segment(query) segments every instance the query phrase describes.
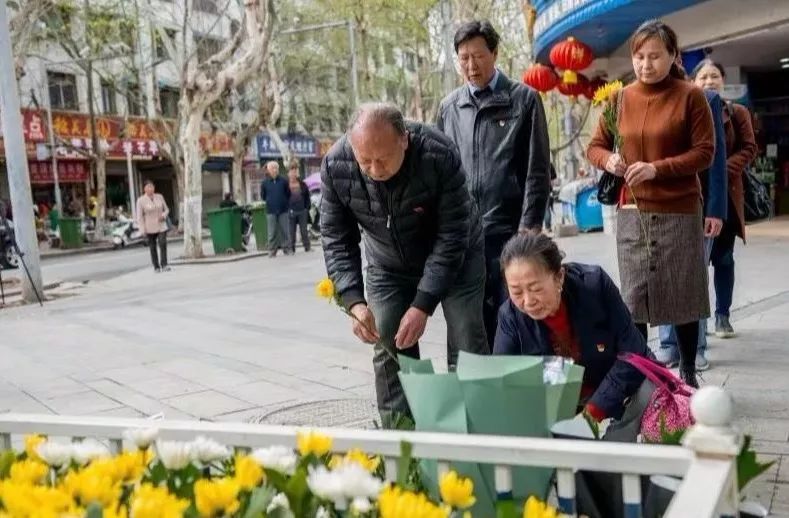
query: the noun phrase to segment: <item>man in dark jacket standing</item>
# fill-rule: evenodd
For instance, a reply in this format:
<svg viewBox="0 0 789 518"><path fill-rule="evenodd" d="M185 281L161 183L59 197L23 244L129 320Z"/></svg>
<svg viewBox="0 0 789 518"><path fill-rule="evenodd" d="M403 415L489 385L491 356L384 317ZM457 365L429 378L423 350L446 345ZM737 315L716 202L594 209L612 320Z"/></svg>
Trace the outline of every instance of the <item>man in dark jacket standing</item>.
<svg viewBox="0 0 789 518"><path fill-rule="evenodd" d="M398 374L397 353L419 358L418 341L424 332L428 318L441 302L451 343L457 347L447 355L450 368L455 365L458 349L481 354L488 352L482 317L484 266L483 242L479 216L465 186L465 176L454 145L442 134L422 124L405 123L399 109L387 104L374 103L361 106L351 121L348 132L332 147L322 163L321 235L327 270L344 304L358 320L353 321L353 333L365 343L375 344L373 360L379 409L384 427L391 427L397 414L410 415ZM363 232L367 264L366 285L363 281L360 242L360 226Z"/></svg>
<svg viewBox="0 0 789 518"><path fill-rule="evenodd" d="M268 177L261 183L261 200L266 203L267 217L269 257L272 258L276 257L279 248L283 249L285 255L290 255L289 240L289 224L288 213L290 192L287 180L279 175L279 163L270 160L265 166Z"/></svg>
<svg viewBox="0 0 789 518"><path fill-rule="evenodd" d="M499 257L505 243L517 232L540 233L550 191L550 154L546 120L540 96L529 87L512 81L496 68L499 35L488 21L472 21L463 24L454 35L454 46L466 83L444 98L438 110L437 125L458 146L463 167L467 175L467 187L480 209L484 231L487 276L485 290L484 317L489 344L493 344L498 308L507 299L500 273Z"/></svg>

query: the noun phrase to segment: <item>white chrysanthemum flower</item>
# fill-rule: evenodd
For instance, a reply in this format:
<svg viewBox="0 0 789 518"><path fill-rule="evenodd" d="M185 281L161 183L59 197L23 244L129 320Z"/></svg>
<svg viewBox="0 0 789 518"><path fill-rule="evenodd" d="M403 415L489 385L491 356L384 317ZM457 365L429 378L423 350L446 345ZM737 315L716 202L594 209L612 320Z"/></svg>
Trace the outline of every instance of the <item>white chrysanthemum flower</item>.
<svg viewBox="0 0 789 518"><path fill-rule="evenodd" d="M159 432L159 428L131 428L133 429L128 429L123 432L123 438L132 443L139 449L147 449L158 438Z"/></svg>
<svg viewBox="0 0 789 518"><path fill-rule="evenodd" d="M274 470L287 475L292 475L295 471L298 459L293 450L283 446L274 446L267 448L262 448L256 449L251 453L251 457L259 463L263 468Z"/></svg>
<svg viewBox="0 0 789 518"><path fill-rule="evenodd" d="M50 441L46 441L38 446L36 451L41 459L50 466L58 468L67 464L71 461L73 452L73 446L70 444L59 443Z"/></svg>
<svg viewBox="0 0 789 518"><path fill-rule="evenodd" d="M315 517L316 518L331 518L331 514L322 506L321 507L320 506L316 512Z"/></svg>
<svg viewBox="0 0 789 518"><path fill-rule="evenodd" d="M83 466L92 461L99 458L110 457L111 453L107 447L94 439L89 439L84 441L72 444L72 458L78 465Z"/></svg>
<svg viewBox="0 0 789 518"><path fill-rule="evenodd" d="M351 504L351 510L356 513L361 514L365 514L369 512L372 508L372 504L368 498L362 497L354 498Z"/></svg>
<svg viewBox="0 0 789 518"><path fill-rule="evenodd" d="M364 468L356 463L346 463L331 472L323 466L310 470L308 477L308 485L313 493L323 499L332 501L336 507L342 509L346 508L348 501L358 498L365 498L372 499L377 497L383 486L383 482L371 474Z"/></svg>
<svg viewBox="0 0 789 518"><path fill-rule="evenodd" d="M183 469L191 463L192 459L192 443L173 441L156 441L156 450L157 456L167 469L174 470Z"/></svg>
<svg viewBox="0 0 789 518"><path fill-rule="evenodd" d="M198 436L191 444L192 459L200 462L204 464L208 464L212 462L228 459L232 454L231 450L227 447L212 439L204 436Z"/></svg>
<svg viewBox="0 0 789 518"><path fill-rule="evenodd" d="M270 503L267 508L267 514L271 514L278 509L285 514L288 514L287 511L290 511L290 506L289 501L287 497L284 493L278 493L274 497Z"/></svg>

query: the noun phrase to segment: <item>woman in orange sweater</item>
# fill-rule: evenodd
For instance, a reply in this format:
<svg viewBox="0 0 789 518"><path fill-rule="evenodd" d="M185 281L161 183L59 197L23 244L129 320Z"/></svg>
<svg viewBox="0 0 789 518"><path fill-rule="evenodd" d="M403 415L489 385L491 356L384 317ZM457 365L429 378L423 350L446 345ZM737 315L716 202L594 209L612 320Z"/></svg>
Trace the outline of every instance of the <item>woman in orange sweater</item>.
<svg viewBox="0 0 789 518"><path fill-rule="evenodd" d="M641 25L631 38L630 47L636 81L626 87L614 102L619 102L618 130L623 142L620 150L613 150L613 138L606 128L602 117L587 152L589 160L597 167L624 178L617 219L617 250L623 297L641 333L646 337L648 325L676 325L680 357L680 375L689 385L698 386L695 373L699 320L709 317L709 301L703 249L704 228L700 185L697 174L711 165L714 151L714 128L711 112L702 90L687 81L681 66L677 37L673 30L661 21L651 20Z"/></svg>

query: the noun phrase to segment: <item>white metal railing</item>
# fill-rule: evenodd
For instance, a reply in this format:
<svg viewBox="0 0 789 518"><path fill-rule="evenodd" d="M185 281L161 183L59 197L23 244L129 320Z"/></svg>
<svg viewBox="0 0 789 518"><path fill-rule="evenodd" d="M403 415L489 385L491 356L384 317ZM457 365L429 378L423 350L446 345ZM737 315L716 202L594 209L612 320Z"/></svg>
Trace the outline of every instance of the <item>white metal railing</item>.
<svg viewBox="0 0 789 518"><path fill-rule="evenodd" d="M557 490L561 512L575 517L575 470L619 472L623 479L623 503L626 518L640 518L642 496L639 476L658 474L682 477L682 482L666 514L665 518L712 518L736 516L738 498L735 461L741 439L732 429L732 405L730 397L719 387L705 387L694 396L691 406L697 424L685 435L685 447L574 440L331 428L321 431L333 438L333 449L340 453L356 447L385 459L387 476L394 477L396 460L400 454L401 440L413 444L413 455L418 458L438 460L439 471L449 470L449 462L469 462L495 465L495 483L497 494L512 491L511 468L515 466L545 467L557 469ZM2 414L0 418L0 448L10 449L13 435L35 433L58 437L82 438L91 437L109 440L112 451L122 450L122 434L127 429L152 427L151 420L138 419L16 414ZM154 422L162 439L192 441L198 434L208 436L229 446L251 448L278 445L296 447L296 433L305 428L239 423L164 420Z"/></svg>

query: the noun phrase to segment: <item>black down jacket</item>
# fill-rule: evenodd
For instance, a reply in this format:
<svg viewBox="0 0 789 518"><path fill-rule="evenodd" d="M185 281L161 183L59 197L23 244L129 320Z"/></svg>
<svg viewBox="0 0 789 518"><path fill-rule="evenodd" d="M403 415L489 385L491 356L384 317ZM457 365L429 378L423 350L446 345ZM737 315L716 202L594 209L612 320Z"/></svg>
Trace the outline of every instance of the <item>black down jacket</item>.
<svg viewBox="0 0 789 518"><path fill-rule="evenodd" d="M525 85L513 82L500 72L492 95L480 101L473 100L466 83L449 94L441 103L437 117L437 125L457 145L468 180L468 187L472 196L478 203L486 235L512 235L520 228L541 228L550 191L550 154L546 119L541 100L537 92Z"/></svg>
<svg viewBox="0 0 789 518"><path fill-rule="evenodd" d="M327 270L346 307L365 301L360 248L360 226L363 231L367 264L383 270L414 277L418 282L417 295L412 305L431 314L452 286L470 248L482 250L483 243L479 214L467 191L464 173L455 147L447 137L433 128L417 123L408 123L409 141L404 162L398 174L386 182L375 181L362 173L354 157L347 135L336 142L324 159L322 165L322 197L320 213L322 243Z"/></svg>

